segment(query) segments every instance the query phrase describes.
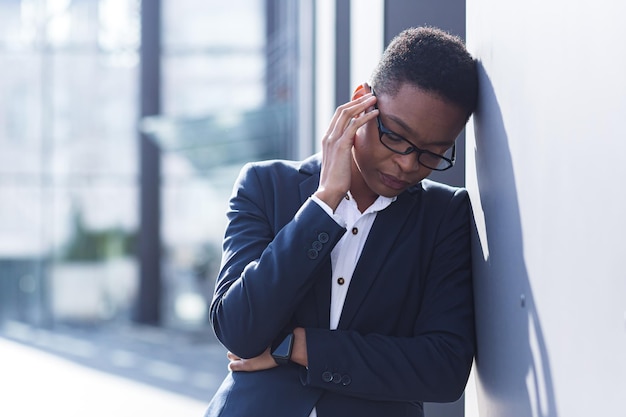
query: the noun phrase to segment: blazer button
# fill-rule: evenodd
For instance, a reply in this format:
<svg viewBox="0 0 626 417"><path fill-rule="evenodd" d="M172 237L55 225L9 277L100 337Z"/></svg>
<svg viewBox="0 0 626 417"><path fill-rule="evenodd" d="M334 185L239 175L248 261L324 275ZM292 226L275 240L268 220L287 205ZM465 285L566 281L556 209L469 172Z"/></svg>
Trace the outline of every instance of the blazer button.
<svg viewBox="0 0 626 417"><path fill-rule="evenodd" d="M347 386L350 385L351 381L351 377L348 375L344 375L341 379L341 383L343 386Z"/></svg>
<svg viewBox="0 0 626 417"><path fill-rule="evenodd" d="M321 250L323 247L322 243L319 241L314 241L312 244L312 248L317 251L321 251Z"/></svg>
<svg viewBox="0 0 626 417"><path fill-rule="evenodd" d="M334 373L333 375L332 373L332 382L336 384L342 383L341 382L342 378L342 375L338 373Z"/></svg>
<svg viewBox="0 0 626 417"><path fill-rule="evenodd" d="M323 232L321 232L318 236L319 243L320 242L324 244L328 242L329 240L329 236L327 233Z"/></svg>
<svg viewBox="0 0 626 417"><path fill-rule="evenodd" d="M314 249L309 249L307 253L308 258L312 260L314 260L318 258L319 252Z"/></svg>
<svg viewBox="0 0 626 417"><path fill-rule="evenodd" d="M322 378L323 382L331 382L333 378L333 374L329 371L325 371L322 375Z"/></svg>

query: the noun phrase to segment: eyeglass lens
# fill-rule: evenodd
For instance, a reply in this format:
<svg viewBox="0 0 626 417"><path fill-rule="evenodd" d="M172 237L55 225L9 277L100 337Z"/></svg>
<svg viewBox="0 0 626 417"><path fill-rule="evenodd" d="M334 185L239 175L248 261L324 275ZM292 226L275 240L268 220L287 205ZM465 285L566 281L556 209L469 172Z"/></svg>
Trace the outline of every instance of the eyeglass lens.
<svg viewBox="0 0 626 417"><path fill-rule="evenodd" d="M416 156L420 164L430 169L440 170L449 168L452 164L441 156L431 153L421 152L412 145L402 138L396 138L385 132L380 131L380 137L381 141L386 147L395 152L402 154L408 154L415 151L417 154ZM451 160L451 149L444 156Z"/></svg>

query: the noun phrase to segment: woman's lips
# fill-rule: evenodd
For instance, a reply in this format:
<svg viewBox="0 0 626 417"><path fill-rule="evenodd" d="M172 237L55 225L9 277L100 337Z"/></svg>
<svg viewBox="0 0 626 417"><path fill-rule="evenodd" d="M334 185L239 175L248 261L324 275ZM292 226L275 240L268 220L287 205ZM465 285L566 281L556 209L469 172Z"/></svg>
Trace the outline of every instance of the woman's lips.
<svg viewBox="0 0 626 417"><path fill-rule="evenodd" d="M402 190L408 187L409 183L406 182L398 179L396 177L381 173L381 175L380 175L382 183L386 186L395 190Z"/></svg>

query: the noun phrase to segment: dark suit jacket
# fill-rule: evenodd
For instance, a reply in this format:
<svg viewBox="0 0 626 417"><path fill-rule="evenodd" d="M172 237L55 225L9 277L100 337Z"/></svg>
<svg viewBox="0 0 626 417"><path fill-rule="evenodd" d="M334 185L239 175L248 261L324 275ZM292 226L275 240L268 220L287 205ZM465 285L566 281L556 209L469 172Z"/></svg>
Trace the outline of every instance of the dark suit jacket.
<svg viewBox="0 0 626 417"><path fill-rule="evenodd" d="M303 162L271 161L247 165L242 171L234 189L228 213L229 223L225 234L222 264L209 314L216 334L227 349L244 358L257 356L285 332L299 326L307 330L308 369L294 364L258 372L229 374L210 404L206 416L306 417L315 405L319 417L351 416L368 417L422 416L422 401L447 402L455 400L463 393L474 355L474 333L470 243L470 208L466 191L426 180L399 195L396 201L378 214L353 275L337 330L329 330L331 279L330 253L345 231L314 202L308 198L317 190L321 158L314 156Z"/></svg>

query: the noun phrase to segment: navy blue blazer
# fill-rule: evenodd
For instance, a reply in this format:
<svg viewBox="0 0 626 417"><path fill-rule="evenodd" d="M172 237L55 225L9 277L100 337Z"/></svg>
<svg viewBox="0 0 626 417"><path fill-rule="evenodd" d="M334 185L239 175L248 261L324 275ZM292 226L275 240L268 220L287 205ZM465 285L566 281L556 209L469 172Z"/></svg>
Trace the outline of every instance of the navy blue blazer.
<svg viewBox="0 0 626 417"><path fill-rule="evenodd" d="M259 355L281 335L295 327L305 327L307 340L308 369L294 364L257 372L236 372L228 375L209 405L206 417L306 417L315 405L319 417L359 416L368 417L423 416L422 402L449 402L458 399L464 390L472 363L475 348L470 243L470 206L466 191L426 180L399 195L396 201L377 215L353 275L337 330L329 330L331 282L330 252L346 231L309 198L318 188L321 158L318 154L302 162L269 161L246 165L236 182L230 202L222 263L209 314L216 334L226 349L245 359Z"/></svg>

